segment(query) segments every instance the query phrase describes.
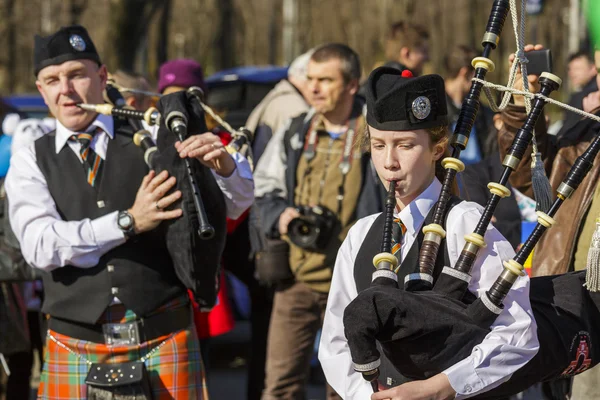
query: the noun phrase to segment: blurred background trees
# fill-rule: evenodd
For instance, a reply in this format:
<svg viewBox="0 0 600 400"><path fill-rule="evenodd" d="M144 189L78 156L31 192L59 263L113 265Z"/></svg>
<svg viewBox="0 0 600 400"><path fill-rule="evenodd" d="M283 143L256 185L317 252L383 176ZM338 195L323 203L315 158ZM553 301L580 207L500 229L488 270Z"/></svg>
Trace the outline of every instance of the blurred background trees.
<svg viewBox="0 0 600 400"><path fill-rule="evenodd" d="M146 74L153 81L156 77L159 65L167 59L184 57L196 59L205 66L207 74L226 68L241 65L286 64L297 55L313 46L330 41L346 42L360 54L365 75L377 63L383 61L383 37L390 23L402 19L421 23L429 28L431 35L431 60L427 72L439 72L445 51L455 44L466 44L479 49L492 1L486 0L173 0L0 0L0 81L3 94L35 91L32 58L33 37L35 33L47 34L66 24L79 23L89 30L108 69L125 68ZM587 43L581 0L544 0L541 13L527 16L526 41L541 43L552 49L556 74L566 79L566 61L569 54ZM497 66L497 72L489 75L490 80L497 82L505 80L507 56L516 49L511 18L506 23L499 49L491 55Z"/></svg>

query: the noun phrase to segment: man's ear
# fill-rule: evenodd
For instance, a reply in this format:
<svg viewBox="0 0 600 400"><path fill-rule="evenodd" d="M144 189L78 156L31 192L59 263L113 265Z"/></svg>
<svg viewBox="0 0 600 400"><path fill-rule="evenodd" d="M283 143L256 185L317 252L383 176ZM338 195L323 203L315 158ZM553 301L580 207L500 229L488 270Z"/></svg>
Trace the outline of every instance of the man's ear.
<svg viewBox="0 0 600 400"><path fill-rule="evenodd" d="M44 100L45 104L48 105L48 101L46 97L44 90L43 92L41 81L37 80L36 80L36 86L39 92Z"/></svg>
<svg viewBox="0 0 600 400"><path fill-rule="evenodd" d="M354 95L358 92L359 88L359 81L356 79L352 79L349 83L348 81L347 87L349 94Z"/></svg>
<svg viewBox="0 0 600 400"><path fill-rule="evenodd" d="M108 76L108 74L106 66L104 64L99 67L98 72L99 76L101 80L102 85L105 86L107 82Z"/></svg>
<svg viewBox="0 0 600 400"><path fill-rule="evenodd" d="M402 47L399 54L399 58L401 63L404 64L404 62L408 59L410 55L410 51L409 47L405 47Z"/></svg>
<svg viewBox="0 0 600 400"><path fill-rule="evenodd" d="M458 75L459 77L470 80L471 71L472 71L469 67L465 66L464 66L460 68Z"/></svg>

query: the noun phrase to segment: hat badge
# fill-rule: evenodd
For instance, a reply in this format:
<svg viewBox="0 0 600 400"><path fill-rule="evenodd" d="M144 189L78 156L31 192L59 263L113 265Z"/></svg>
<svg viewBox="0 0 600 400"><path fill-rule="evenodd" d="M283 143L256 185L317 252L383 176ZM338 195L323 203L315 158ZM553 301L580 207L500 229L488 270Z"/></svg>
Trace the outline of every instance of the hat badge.
<svg viewBox="0 0 600 400"><path fill-rule="evenodd" d="M412 103L412 111L414 115L417 119L422 120L428 117L431 111L431 103L429 99L425 96L418 96Z"/></svg>
<svg viewBox="0 0 600 400"><path fill-rule="evenodd" d="M81 52L85 50L86 48L86 44L84 40L81 36L74 34L69 37L69 42L73 49L74 49Z"/></svg>

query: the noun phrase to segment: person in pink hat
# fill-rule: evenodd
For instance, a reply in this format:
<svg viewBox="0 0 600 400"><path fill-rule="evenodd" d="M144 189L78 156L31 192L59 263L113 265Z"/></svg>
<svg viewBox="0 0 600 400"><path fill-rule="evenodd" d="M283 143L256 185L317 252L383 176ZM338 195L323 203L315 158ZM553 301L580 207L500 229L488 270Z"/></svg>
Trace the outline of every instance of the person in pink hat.
<svg viewBox="0 0 600 400"><path fill-rule="evenodd" d="M204 75L202 66L197 61L190 59L177 59L168 61L161 65L159 69L158 90L161 94L168 94L186 89L192 86L199 86L206 94L206 85L204 81Z"/></svg>

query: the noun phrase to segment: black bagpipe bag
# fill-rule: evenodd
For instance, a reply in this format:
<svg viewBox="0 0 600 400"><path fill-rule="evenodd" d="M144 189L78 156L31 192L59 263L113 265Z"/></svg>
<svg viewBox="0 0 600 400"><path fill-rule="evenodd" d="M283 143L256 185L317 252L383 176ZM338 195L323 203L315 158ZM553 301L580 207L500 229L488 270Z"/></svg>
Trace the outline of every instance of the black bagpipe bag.
<svg viewBox="0 0 600 400"><path fill-rule="evenodd" d="M160 226L164 231L168 251L172 258L178 279L188 288L192 290L196 300L202 308L211 308L216 302L222 253L224 249L226 236L226 206L224 197L210 169L194 159L188 159L201 195L208 220L215 230L214 238L207 240L201 240L198 234L199 223L193 197L193 190L188 178L187 168L184 161L179 155L174 145L179 138L166 128L164 118L166 111L175 110L183 112L188 118L188 134L198 134L207 132L203 109L188 100L184 91L162 96L158 103L157 107L163 117L157 135L157 151L154 157L157 173L166 169L171 176L175 176L177 180L176 188L182 191L182 199L174 205L183 209L183 216L177 219L162 222Z"/></svg>
<svg viewBox="0 0 600 400"><path fill-rule="evenodd" d="M473 312L468 309L479 302L467 305L434 291L409 292L383 282L386 278L377 278L383 285L374 285L363 291L349 304L344 313L345 332L354 363L367 364L379 358L376 341L380 343L385 354L400 374L415 380L425 379L437 374L468 356L491 330L479 326L472 318ZM597 364L600 359L600 354L595 344L600 341L600 313L598 309L600 293L590 293L583 285L585 281L585 270L555 276L531 278L530 297L534 316L537 325L540 348L536 356L522 368L515 372L508 381L494 389L475 397L479 399L497 399L518 393L536 383L577 374Z"/></svg>

